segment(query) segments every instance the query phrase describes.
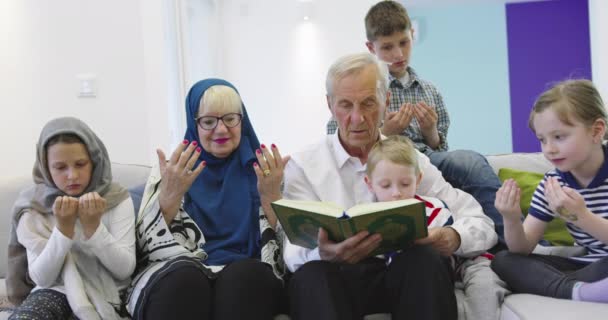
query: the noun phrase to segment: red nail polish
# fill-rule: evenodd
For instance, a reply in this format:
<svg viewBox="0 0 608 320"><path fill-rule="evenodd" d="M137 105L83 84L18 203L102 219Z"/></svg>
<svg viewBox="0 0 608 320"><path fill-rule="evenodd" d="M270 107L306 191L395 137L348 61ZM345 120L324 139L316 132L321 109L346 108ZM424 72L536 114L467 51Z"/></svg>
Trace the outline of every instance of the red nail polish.
<svg viewBox="0 0 608 320"><path fill-rule="evenodd" d="M267 147L263 144L261 144L261 147L265 149Z"/></svg>
<svg viewBox="0 0 608 320"><path fill-rule="evenodd" d="M274 143L270 146L273 148L276 148L276 145Z"/></svg>
<svg viewBox="0 0 608 320"><path fill-rule="evenodd" d="M260 149L256 149L256 152L257 154L261 154L261 150Z"/></svg>
<svg viewBox="0 0 608 320"><path fill-rule="evenodd" d="M253 166L256 167L258 167L258 164L254 162Z"/></svg>
<svg viewBox="0 0 608 320"><path fill-rule="evenodd" d="M202 165L205 166L206 166L206 161L202 161Z"/></svg>
<svg viewBox="0 0 608 320"><path fill-rule="evenodd" d="M186 145L190 142L186 139L184 139L182 143L185 145Z"/></svg>
<svg viewBox="0 0 608 320"><path fill-rule="evenodd" d="M193 141L192 144L193 146L197 146L198 145L197 141Z"/></svg>
<svg viewBox="0 0 608 320"><path fill-rule="evenodd" d="M201 148L199 147L197 147L196 150L197 153L200 153L201 152Z"/></svg>

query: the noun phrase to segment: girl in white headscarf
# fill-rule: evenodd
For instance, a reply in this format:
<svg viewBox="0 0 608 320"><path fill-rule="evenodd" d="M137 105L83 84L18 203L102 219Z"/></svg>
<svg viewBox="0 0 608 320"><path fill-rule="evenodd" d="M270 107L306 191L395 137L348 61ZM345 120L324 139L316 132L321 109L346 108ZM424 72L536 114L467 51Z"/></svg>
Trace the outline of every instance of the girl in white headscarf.
<svg viewBox="0 0 608 320"><path fill-rule="evenodd" d="M11 237L9 244L9 265L7 279L7 290L11 301L18 304L23 302L9 319L69 319L75 317L82 319L118 319L128 316L121 307L120 290L127 286L135 266L134 210L132 201L126 189L112 182L111 166L106 148L101 141L87 125L78 119L66 117L53 120L46 124L41 133L37 147L37 156L33 171L34 185L21 193L13 210Z"/></svg>

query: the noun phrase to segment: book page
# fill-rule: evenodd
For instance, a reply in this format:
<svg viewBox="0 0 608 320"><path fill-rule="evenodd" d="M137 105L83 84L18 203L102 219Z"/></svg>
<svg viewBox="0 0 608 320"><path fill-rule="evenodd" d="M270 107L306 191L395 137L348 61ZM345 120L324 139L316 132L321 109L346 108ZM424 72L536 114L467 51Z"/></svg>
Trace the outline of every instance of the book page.
<svg viewBox="0 0 608 320"><path fill-rule="evenodd" d="M367 230L371 234L378 233L382 235L382 241L379 248L375 252L376 254L399 250L403 249L412 244L416 239L428 236L426 211L424 203L420 201L404 206L400 206L368 214L359 215L348 220L348 222L353 234L362 230Z"/></svg>
<svg viewBox="0 0 608 320"><path fill-rule="evenodd" d="M285 232L291 243L304 247L312 249L317 246L317 239L319 227L327 231L329 238L335 241L339 241L343 240L342 231L336 217L332 214L319 214L318 211L334 211L334 213L341 215L343 211L337 205L317 202L308 202L288 200L281 200L271 203L271 204Z"/></svg>
<svg viewBox="0 0 608 320"><path fill-rule="evenodd" d="M413 199L398 200L396 201L378 202L359 204L350 208L346 212L348 216L353 217L370 213L383 211L399 207L401 207L413 204L420 202L419 200L412 198Z"/></svg>
<svg viewBox="0 0 608 320"><path fill-rule="evenodd" d="M278 206L279 205L292 208L304 211L311 212L334 217L339 217L343 214L344 210L343 208L336 204L331 202L309 201L295 200L282 199L275 202Z"/></svg>

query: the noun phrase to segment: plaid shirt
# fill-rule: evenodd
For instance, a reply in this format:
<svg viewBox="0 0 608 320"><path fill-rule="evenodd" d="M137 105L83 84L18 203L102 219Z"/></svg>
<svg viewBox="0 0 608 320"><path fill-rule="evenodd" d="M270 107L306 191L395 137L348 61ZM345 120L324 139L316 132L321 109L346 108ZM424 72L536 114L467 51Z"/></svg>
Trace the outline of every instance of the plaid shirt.
<svg viewBox="0 0 608 320"><path fill-rule="evenodd" d="M440 140L440 144L435 151L448 151L447 135L450 123L449 116L445 107L442 96L434 85L427 81L420 79L412 68L408 66L409 80L404 86L398 79L389 74L391 96L389 110L391 112L398 111L401 106L407 102L415 104L419 102L423 101L428 105L434 107L438 116L437 127ZM431 147L426 144L417 120L413 118L408 127L401 133L411 139L419 151L424 152ZM335 132L337 128L337 123L332 117L327 124L327 133L331 134Z"/></svg>

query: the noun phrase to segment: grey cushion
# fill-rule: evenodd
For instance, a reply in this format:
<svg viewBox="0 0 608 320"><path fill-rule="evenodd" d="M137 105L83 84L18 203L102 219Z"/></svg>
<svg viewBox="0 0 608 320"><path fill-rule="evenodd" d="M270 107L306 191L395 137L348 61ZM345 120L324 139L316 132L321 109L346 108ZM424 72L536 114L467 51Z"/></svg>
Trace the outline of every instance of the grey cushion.
<svg viewBox="0 0 608 320"><path fill-rule="evenodd" d="M137 216L141 203L143 197L143 193L145 188L145 183L128 189L134 205L135 212L135 216Z"/></svg>

